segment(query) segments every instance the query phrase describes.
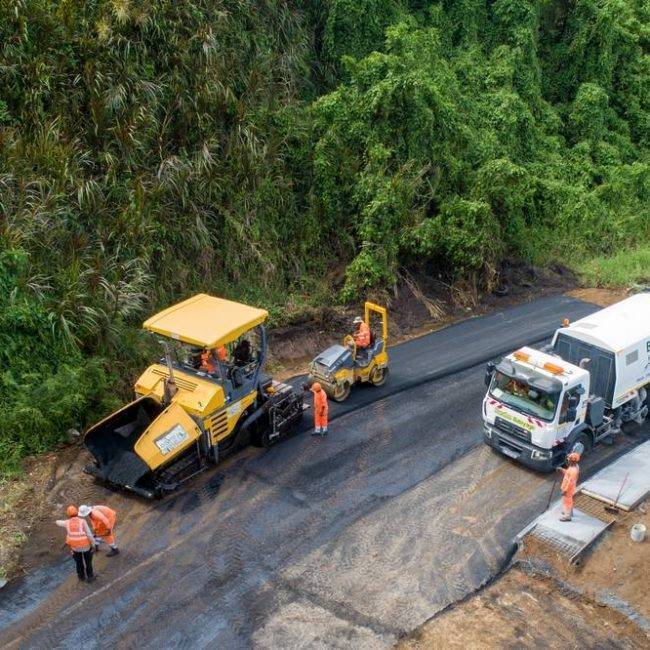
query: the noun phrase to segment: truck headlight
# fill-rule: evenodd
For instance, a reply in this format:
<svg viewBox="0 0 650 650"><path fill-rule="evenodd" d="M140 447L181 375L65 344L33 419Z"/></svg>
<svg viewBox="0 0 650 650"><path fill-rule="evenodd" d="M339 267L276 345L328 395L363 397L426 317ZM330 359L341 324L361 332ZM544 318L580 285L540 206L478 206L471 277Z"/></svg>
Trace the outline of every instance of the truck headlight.
<svg viewBox="0 0 650 650"><path fill-rule="evenodd" d="M487 426L485 426L484 429L486 437L490 439L492 438L492 431L491 427Z"/></svg>
<svg viewBox="0 0 650 650"><path fill-rule="evenodd" d="M549 460L552 456L552 450L532 450L531 457L534 460Z"/></svg>

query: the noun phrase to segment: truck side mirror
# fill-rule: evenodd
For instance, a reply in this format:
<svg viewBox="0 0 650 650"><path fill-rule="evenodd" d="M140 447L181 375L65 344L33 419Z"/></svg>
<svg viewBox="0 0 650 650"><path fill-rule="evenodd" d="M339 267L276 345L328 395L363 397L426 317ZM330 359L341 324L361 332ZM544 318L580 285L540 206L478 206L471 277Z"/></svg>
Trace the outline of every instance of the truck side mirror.
<svg viewBox="0 0 650 650"><path fill-rule="evenodd" d="M493 373L496 366L497 365L493 362L489 362L486 364L486 368L484 380L486 387L490 387L489 386L491 382Z"/></svg>

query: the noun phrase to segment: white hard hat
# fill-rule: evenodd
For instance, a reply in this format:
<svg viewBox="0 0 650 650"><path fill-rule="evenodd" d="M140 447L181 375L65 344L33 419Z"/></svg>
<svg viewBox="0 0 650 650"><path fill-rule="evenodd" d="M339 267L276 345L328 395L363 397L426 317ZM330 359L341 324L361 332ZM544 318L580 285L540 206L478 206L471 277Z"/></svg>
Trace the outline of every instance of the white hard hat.
<svg viewBox="0 0 650 650"><path fill-rule="evenodd" d="M81 517L86 517L90 514L92 509L90 506L86 505L80 505L78 511L78 516Z"/></svg>
<svg viewBox="0 0 650 650"><path fill-rule="evenodd" d="M365 321L360 316L356 316L353 322L355 324L359 323L363 323Z"/></svg>

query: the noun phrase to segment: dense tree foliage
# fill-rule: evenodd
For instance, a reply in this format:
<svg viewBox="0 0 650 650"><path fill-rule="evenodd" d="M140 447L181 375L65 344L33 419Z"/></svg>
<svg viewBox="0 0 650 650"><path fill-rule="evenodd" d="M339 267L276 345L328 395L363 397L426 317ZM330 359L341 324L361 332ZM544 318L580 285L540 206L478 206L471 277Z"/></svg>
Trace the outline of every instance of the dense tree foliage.
<svg viewBox="0 0 650 650"><path fill-rule="evenodd" d="M650 6L646 0L311 0L129 1L0 0L0 320L2 340L0 448L6 468L24 454L50 447L72 423L80 426L102 408L107 385L128 386L131 364L139 363L147 345L134 333L144 312L201 289L279 305L306 287L322 291L329 267L347 268L341 299L352 300L369 290L391 286L399 266L419 267L488 287L497 280L500 261L512 255L539 262L615 252L649 235Z"/></svg>

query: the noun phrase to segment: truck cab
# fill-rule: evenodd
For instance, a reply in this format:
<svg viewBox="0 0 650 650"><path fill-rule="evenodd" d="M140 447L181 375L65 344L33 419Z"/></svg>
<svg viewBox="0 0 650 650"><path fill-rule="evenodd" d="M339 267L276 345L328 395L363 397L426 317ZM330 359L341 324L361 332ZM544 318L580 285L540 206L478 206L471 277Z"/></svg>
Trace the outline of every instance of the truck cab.
<svg viewBox="0 0 650 650"><path fill-rule="evenodd" d="M568 438L580 429L586 418L590 379L588 371L549 354L531 348L525 347L507 356L497 364L490 364L486 376L487 393L483 401L484 441L505 455L541 471L550 471L563 460Z"/></svg>
<svg viewBox="0 0 650 650"><path fill-rule="evenodd" d="M525 347L488 366L486 377L487 392L483 403L484 441L498 451L536 469L549 471L562 462L567 451L579 441L587 452L598 441L610 439L624 427L641 425L647 417L650 382L650 293L639 293L573 323L566 322L556 331L551 344L540 350Z"/></svg>

